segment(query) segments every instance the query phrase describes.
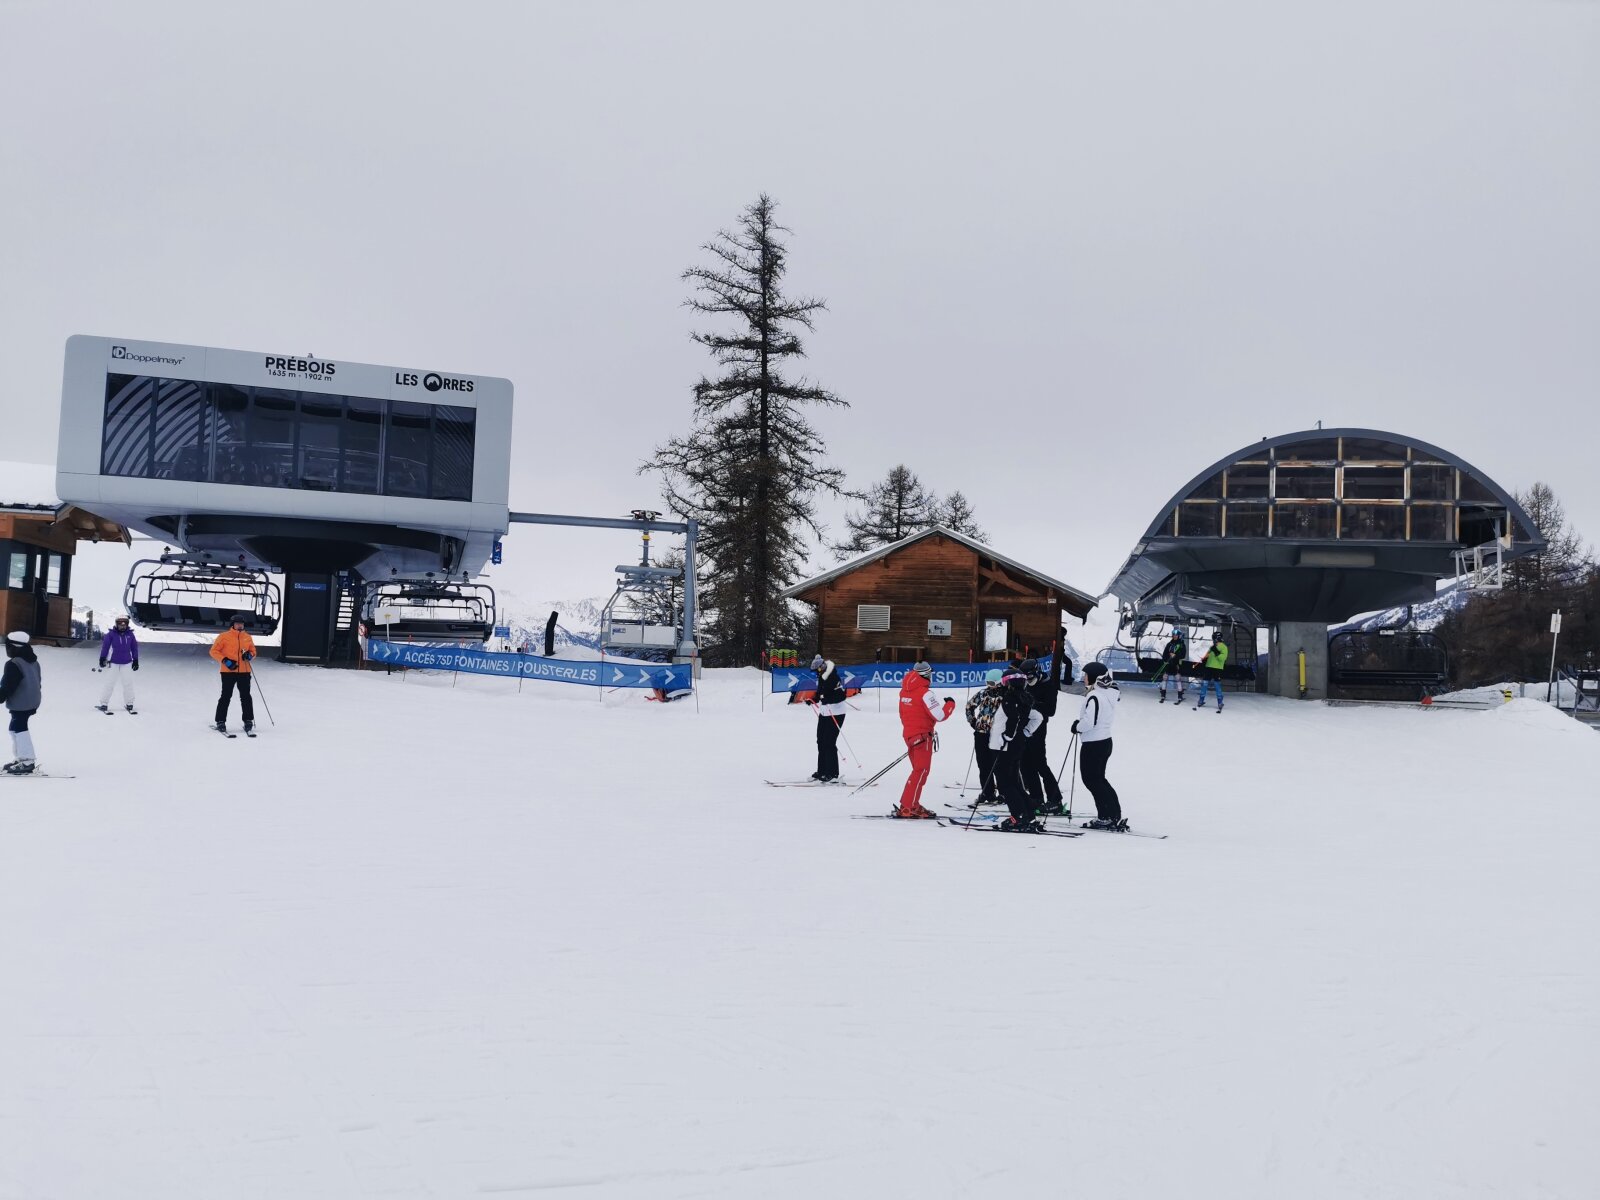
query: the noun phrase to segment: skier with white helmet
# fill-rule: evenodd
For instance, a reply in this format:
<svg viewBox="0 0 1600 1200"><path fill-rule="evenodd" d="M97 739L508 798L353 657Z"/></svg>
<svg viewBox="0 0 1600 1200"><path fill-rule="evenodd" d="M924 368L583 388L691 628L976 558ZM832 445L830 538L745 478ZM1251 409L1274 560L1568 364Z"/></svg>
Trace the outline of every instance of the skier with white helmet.
<svg viewBox="0 0 1600 1200"><path fill-rule="evenodd" d="M1081 741L1079 752L1080 777L1096 802L1097 818L1085 824L1090 828L1125 830L1129 826L1122 814L1118 793L1106 779L1105 770L1113 748L1112 731L1120 696L1110 671L1102 662L1092 662L1084 667L1085 696L1081 713L1071 728Z"/></svg>

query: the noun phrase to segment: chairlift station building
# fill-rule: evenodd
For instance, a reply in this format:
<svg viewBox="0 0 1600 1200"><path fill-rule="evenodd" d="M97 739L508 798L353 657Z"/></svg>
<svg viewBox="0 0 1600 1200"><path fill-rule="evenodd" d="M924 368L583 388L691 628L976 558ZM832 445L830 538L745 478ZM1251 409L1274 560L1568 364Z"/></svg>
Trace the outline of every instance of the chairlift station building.
<svg viewBox="0 0 1600 1200"><path fill-rule="evenodd" d="M317 660L327 656L340 580L466 582L489 562L496 539L507 531L513 388L508 380L409 366L384 366L279 352L255 352L82 335L70 338L66 346L56 488L62 500L165 542L191 563L285 574L284 656Z"/></svg>

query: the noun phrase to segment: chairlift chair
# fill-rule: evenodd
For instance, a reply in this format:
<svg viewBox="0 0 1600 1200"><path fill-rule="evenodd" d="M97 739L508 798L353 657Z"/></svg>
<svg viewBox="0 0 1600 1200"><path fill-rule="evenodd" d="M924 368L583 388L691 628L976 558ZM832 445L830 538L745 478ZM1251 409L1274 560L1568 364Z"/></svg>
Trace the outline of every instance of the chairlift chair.
<svg viewBox="0 0 1600 1200"><path fill-rule="evenodd" d="M242 616L247 631L254 636L267 636L276 632L281 616L281 593L266 571L184 555L168 554L156 559L140 559L130 570L124 593L124 606L133 622L150 630L213 634L228 629L236 616Z"/></svg>
<svg viewBox="0 0 1600 1200"><path fill-rule="evenodd" d="M399 640L458 643L486 642L493 635L496 617L495 591L487 584L422 579L392 579L367 585L362 614L370 635Z"/></svg>

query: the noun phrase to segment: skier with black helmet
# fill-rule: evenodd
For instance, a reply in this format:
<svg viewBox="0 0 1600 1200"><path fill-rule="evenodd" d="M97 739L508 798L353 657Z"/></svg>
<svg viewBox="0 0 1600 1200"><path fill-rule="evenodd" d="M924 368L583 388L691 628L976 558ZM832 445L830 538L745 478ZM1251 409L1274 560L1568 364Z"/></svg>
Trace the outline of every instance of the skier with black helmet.
<svg viewBox="0 0 1600 1200"><path fill-rule="evenodd" d="M1122 815L1118 793L1105 777L1106 766L1112 752L1112 730L1119 700L1119 693L1110 671L1103 663L1093 662L1084 667L1085 697L1079 718L1073 722L1072 730L1080 739L1079 759L1081 779L1094 798L1097 810L1097 819L1085 823L1090 828L1124 830L1129 827Z"/></svg>
<svg viewBox="0 0 1600 1200"><path fill-rule="evenodd" d="M0 698L10 711L9 727L16 758L4 766L3 770L10 775L30 775L36 770L35 753L28 722L42 704L42 673L29 634L23 630L6 634L5 645L6 663L0 678Z"/></svg>
<svg viewBox="0 0 1600 1200"><path fill-rule="evenodd" d="M237 612L230 619L230 628L217 636L209 652L210 656L219 663L221 671L221 693L215 709L214 726L218 732L226 733L226 720L232 694L238 690L244 727L247 734L252 733L254 726L253 700L251 694L251 664L257 654L253 640L245 629L246 617Z"/></svg>
<svg viewBox="0 0 1600 1200"><path fill-rule="evenodd" d="M1023 783L1042 813L1053 815L1063 813L1062 794L1058 781L1048 765L1048 754L1046 742L1049 720L1056 713L1060 682L1060 665L1062 656L1058 654L1054 658L1051 671L1047 672L1032 658L1021 663L1021 671L1028 676L1033 708L1042 718L1035 733L1024 740L1024 756L1021 770Z"/></svg>
<svg viewBox="0 0 1600 1200"><path fill-rule="evenodd" d="M1165 703L1167 694L1167 683L1169 678L1175 680L1177 688L1177 702L1181 704L1185 696L1185 679L1183 672L1187 655L1187 645L1185 635L1181 629L1174 627L1172 634L1162 651L1161 660L1162 664L1159 673L1159 703Z"/></svg>
<svg viewBox="0 0 1600 1200"><path fill-rule="evenodd" d="M1033 832L1038 830L1038 799L1027 787L1023 779L1023 765L1027 740L1038 731L1044 716L1034 708L1030 678L1017 669L1009 669L1002 678L1001 708L995 715L990 734L990 748L996 758L994 771L997 788L1011 815L999 824L998 829L1011 832Z"/></svg>

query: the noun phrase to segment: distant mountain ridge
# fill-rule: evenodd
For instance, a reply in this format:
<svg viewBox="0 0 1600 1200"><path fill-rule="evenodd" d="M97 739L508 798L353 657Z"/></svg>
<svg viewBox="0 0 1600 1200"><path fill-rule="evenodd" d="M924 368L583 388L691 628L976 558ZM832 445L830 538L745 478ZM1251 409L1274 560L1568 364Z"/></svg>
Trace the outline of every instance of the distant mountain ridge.
<svg viewBox="0 0 1600 1200"><path fill-rule="evenodd" d="M577 647L591 651L598 651L601 616L607 597L593 597L567 601L526 602L503 590L498 593L498 624L510 627L512 645L526 644L532 652L542 653L547 619L552 611L558 613L554 647L558 656L564 647Z"/></svg>

